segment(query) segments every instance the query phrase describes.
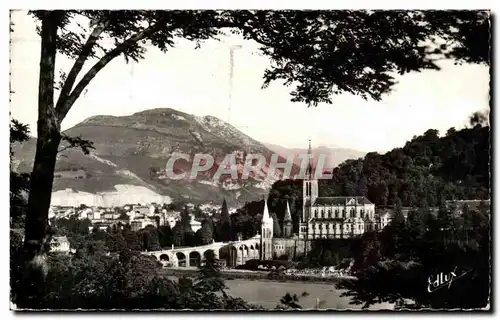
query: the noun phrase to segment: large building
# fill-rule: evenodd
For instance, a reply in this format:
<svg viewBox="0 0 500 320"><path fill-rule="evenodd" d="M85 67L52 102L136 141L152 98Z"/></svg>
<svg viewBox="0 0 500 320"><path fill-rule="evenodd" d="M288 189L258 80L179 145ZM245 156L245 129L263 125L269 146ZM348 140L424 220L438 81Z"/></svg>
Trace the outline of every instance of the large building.
<svg viewBox="0 0 500 320"><path fill-rule="evenodd" d="M282 237L275 237L273 230L274 222L269 212L266 199L264 203L264 208L262 216L260 243L260 259L264 260L281 259L290 259L303 254L310 249L311 240L320 239L345 239L358 236L370 230L380 230L390 223L390 214L385 213L380 217L374 213L376 207L364 197L335 197L331 198L316 198L325 200L320 204L316 201L309 207L311 215L305 224L304 213L299 224L299 234L293 234L292 218L288 202L282 226Z"/></svg>
<svg viewBox="0 0 500 320"><path fill-rule="evenodd" d="M303 208L299 223L299 234L294 236L290 208L288 202L282 227L283 236L279 238L273 237L273 219L269 214L266 200L264 205L261 232L261 258L266 260L284 256L292 257L309 247L308 242L315 239L345 239L355 237L372 230L381 230L391 222L391 216L390 212L375 213L375 205L364 196L342 197L319 197L318 181L314 173L314 167L311 159L306 171L306 176L303 182ZM312 155L310 143L308 153Z"/></svg>
<svg viewBox="0 0 500 320"><path fill-rule="evenodd" d="M364 196L344 197L319 197L318 181L315 174L311 159L306 171L306 176L303 182L303 208L301 220L299 226L299 238L307 240L314 239L333 239L348 238L360 235L370 230L381 229L385 227L390 221L390 215L375 216L375 205ZM311 145L309 142L309 154L312 154L311 149Z"/></svg>

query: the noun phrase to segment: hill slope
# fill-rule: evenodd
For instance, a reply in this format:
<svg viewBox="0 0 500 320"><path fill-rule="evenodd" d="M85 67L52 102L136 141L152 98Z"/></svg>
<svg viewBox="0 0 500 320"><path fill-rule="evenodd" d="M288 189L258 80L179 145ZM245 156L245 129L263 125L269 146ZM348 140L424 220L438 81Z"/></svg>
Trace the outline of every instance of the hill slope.
<svg viewBox="0 0 500 320"><path fill-rule="evenodd" d="M54 203L63 202L67 203L85 201L117 205L132 203L138 199L154 201L174 199L185 199L193 203L221 203L224 196L231 206L260 198L268 191L276 178L268 178L265 169L256 174L250 174L250 180L232 179L226 174L217 180L213 180L213 175L224 158L228 154L236 154L238 172L241 174L246 154L253 153L263 154L269 163L272 152L262 144L247 136L223 121L212 116L198 117L172 109L164 108L142 111L129 116L118 117L112 116L94 116L65 131L68 136L79 136L94 143L95 149L88 157L76 149L65 150L58 156L54 184ZM211 170L200 174L193 180L172 181L165 176L167 160L174 154L179 152L190 154L192 160L195 153L206 153L215 157L215 163ZM30 172L33 164L36 139L32 139L15 148L15 163L19 172ZM189 171L192 164L181 160L175 163L174 172ZM117 195L117 190L129 190L127 197ZM130 198L131 193L138 195ZM109 200L101 200L106 196Z"/></svg>

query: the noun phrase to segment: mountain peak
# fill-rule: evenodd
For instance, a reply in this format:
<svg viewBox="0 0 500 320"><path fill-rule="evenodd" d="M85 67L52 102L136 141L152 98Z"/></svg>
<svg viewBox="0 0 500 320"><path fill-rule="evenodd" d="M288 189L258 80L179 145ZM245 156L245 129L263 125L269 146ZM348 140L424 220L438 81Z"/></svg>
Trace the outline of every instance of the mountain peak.
<svg viewBox="0 0 500 320"><path fill-rule="evenodd" d="M175 115L186 116L190 116L189 114L170 108L155 108L153 109L143 110L135 113L131 116L166 116Z"/></svg>
<svg viewBox="0 0 500 320"><path fill-rule="evenodd" d="M261 180L261 176L249 178L244 181L227 179L213 179L213 175L227 154L233 154L243 162L245 154L258 153L270 158L272 152L259 142L246 135L230 124L214 116L197 116L169 108L155 108L124 116L98 115L89 118L64 132L70 136L79 136L94 143L95 150L89 155L84 155L77 150L66 150L63 157L57 159L53 192L69 188L86 193L89 199L104 192L117 193L116 185L139 186L153 191L157 194L175 199L187 199L194 203L204 203L225 197L234 205L254 200L267 192L275 178ZM188 181L174 181L167 178L165 166L174 152L187 153L193 160L193 155L199 153L212 155L215 161L213 168ZM36 142L26 142L16 155L23 173L31 171ZM185 172L190 170L192 162L176 161L175 172Z"/></svg>

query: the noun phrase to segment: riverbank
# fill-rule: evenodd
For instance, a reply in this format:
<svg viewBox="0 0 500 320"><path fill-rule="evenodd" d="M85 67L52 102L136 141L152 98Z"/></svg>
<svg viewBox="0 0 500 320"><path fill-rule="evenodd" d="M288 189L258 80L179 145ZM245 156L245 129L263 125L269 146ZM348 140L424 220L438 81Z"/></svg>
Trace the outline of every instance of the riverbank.
<svg viewBox="0 0 500 320"><path fill-rule="evenodd" d="M266 271L260 271L240 270L233 269L229 270L221 270L221 277L226 280L240 279L247 280L263 280L281 282L300 282L324 284L329 284L336 283L343 279L356 279L353 277L344 277L334 276L322 277L321 275L291 274L276 274L270 275L270 273ZM165 268L163 272L167 276L194 276L199 270L195 268Z"/></svg>

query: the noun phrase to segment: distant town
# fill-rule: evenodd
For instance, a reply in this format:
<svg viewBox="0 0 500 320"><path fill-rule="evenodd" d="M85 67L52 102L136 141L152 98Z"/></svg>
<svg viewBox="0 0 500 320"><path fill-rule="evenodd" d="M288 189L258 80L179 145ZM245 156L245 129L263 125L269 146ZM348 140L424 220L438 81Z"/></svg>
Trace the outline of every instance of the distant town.
<svg viewBox="0 0 500 320"><path fill-rule="evenodd" d="M157 228L161 226L167 226L172 230L181 219L182 210L188 210L190 218L189 222L190 230L195 233L202 228L202 221L210 217L220 217L223 210L221 206L209 205L200 205L186 204L183 209L178 209L172 204L163 204L152 203L148 204L130 204L119 207L87 207L84 203L77 207L67 206L51 206L49 213L49 223L62 219L68 219L89 220L88 232L104 231L110 233L112 229L128 227L133 231L138 231L150 226ZM291 228L283 230L290 230L284 237L296 239L332 239L356 237L364 233L366 225L366 231L381 230L391 223L394 213L394 208L382 208L376 209L373 204L368 205L374 213L372 222L365 224L366 220L361 224L352 223L351 219L344 218L343 225L347 231L343 234L329 233L328 225L334 231L333 219L330 224L324 222L329 220L328 214L341 211L354 214L356 207L359 212L363 212L363 206L359 205L359 197L335 197L337 201L344 201L341 205L332 210L323 204L318 208L313 209L318 218L325 212L323 223L313 224L310 234L306 236L302 234L291 234ZM450 200L445 202L449 209L453 211L456 217L462 216L464 210L477 210L480 204L490 208L490 200ZM57 252L71 252L69 241L66 236L54 236L51 250ZM402 207L401 212L406 220L408 213L416 208ZM429 210L435 214L439 211L439 207L433 207ZM238 209L230 209L229 214L235 213ZM284 247L278 244L276 248ZM352 206L352 210L347 209ZM275 239L276 244L279 239Z"/></svg>

